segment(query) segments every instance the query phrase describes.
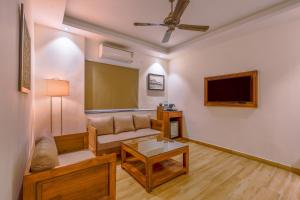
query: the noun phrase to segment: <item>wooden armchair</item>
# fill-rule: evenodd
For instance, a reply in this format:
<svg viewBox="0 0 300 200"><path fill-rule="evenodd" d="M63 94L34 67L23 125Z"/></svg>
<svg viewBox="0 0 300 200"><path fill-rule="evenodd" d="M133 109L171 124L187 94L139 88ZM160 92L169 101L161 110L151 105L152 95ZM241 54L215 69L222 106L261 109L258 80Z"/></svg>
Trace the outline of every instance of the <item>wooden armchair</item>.
<svg viewBox="0 0 300 200"><path fill-rule="evenodd" d="M116 197L116 154L110 154L99 157L93 156L93 158L67 165L58 166L52 169L40 172L34 173L27 172L24 177L23 184L23 200L52 200L56 199L63 200L98 200L102 199L109 200L114 200ZM88 147L88 133L78 134L55 137L55 143L56 143L59 155L67 156L75 153Z"/></svg>

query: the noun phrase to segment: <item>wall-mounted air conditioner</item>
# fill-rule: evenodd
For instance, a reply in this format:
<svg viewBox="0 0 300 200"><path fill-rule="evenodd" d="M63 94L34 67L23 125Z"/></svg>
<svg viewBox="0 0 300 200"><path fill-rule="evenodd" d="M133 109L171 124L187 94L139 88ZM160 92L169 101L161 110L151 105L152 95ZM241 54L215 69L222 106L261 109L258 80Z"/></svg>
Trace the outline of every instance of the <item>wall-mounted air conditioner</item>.
<svg viewBox="0 0 300 200"><path fill-rule="evenodd" d="M107 59L121 62L132 63L133 61L133 52L128 51L120 48L114 47L108 44L104 43L103 43L99 45L99 57L103 59Z"/></svg>

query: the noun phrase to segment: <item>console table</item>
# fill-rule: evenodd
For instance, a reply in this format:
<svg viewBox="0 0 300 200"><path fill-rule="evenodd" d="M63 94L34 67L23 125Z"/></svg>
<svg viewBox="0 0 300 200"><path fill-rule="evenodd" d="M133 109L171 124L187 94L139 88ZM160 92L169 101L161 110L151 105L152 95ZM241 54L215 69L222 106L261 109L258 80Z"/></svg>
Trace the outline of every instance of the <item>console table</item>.
<svg viewBox="0 0 300 200"><path fill-rule="evenodd" d="M164 131L164 137L169 138L171 138L171 121L178 121L178 138L182 137L182 129L183 115L182 111L164 111L162 107L158 107L157 110L157 119L163 121L164 128L163 133ZM174 139L173 137L172 139Z"/></svg>

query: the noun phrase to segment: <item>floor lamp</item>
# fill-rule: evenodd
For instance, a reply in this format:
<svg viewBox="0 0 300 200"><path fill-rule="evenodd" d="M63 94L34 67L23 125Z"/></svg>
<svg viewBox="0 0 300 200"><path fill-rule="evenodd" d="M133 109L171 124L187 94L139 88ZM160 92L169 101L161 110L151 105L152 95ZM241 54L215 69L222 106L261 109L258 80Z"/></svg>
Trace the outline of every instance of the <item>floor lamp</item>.
<svg viewBox="0 0 300 200"><path fill-rule="evenodd" d="M61 128L61 134L62 136L63 128L63 124L62 101L62 97L67 96L69 96L69 81L63 80L50 79L46 79L46 96L50 96L50 123L51 133L53 134L52 120L53 116L52 109L52 103L53 97L60 97L61 103Z"/></svg>

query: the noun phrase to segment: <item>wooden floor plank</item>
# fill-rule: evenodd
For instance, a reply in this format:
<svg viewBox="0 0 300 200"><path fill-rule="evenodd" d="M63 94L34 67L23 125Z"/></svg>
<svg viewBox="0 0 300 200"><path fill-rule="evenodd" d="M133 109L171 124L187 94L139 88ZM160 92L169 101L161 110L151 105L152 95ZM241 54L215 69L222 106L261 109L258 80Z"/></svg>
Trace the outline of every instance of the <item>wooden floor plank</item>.
<svg viewBox="0 0 300 200"><path fill-rule="evenodd" d="M197 144L188 142L190 149L190 171L188 175L182 175L154 189L151 193L147 193L144 188L140 185L118 165L117 170L117 200L123 200L187 200L191 199L200 200L261 200L300 200L300 176L296 175L284 170L251 160ZM180 157L176 157L175 160L180 160Z"/></svg>

